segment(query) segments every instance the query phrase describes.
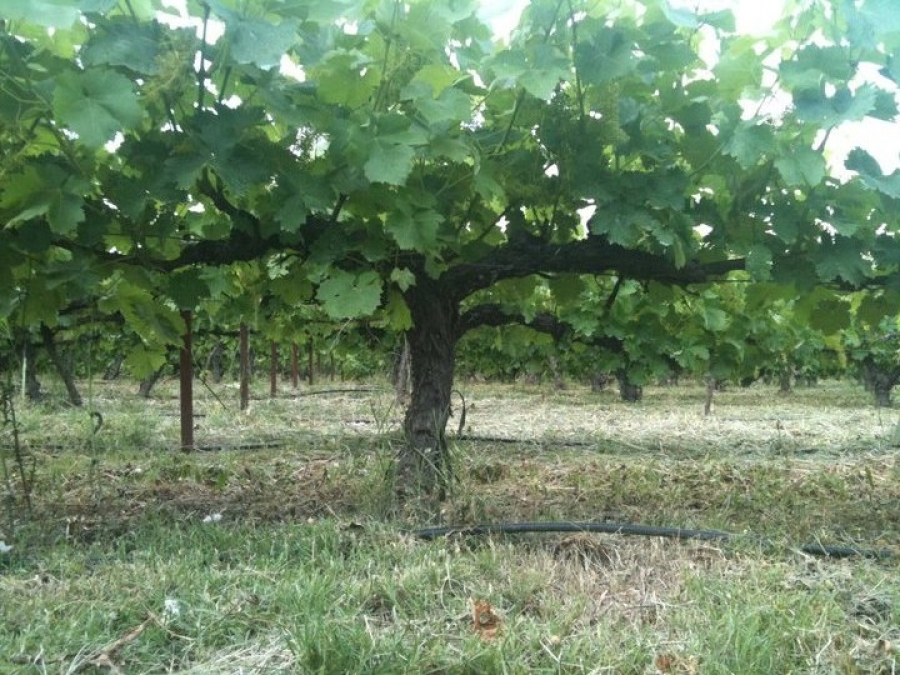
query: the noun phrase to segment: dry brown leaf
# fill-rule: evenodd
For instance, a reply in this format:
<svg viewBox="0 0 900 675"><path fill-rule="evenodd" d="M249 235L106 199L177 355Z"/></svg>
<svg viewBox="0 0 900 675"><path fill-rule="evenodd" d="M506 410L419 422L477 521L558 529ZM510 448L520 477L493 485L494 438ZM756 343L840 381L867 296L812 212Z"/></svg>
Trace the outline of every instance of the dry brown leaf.
<svg viewBox="0 0 900 675"><path fill-rule="evenodd" d="M672 672L673 660L673 656L666 654L660 654L656 656L655 662L655 666L658 671L664 673L668 673Z"/></svg>
<svg viewBox="0 0 900 675"><path fill-rule="evenodd" d="M670 673L682 675L694 675L698 672L696 659L692 657L686 657L675 654L658 654L654 661L655 668L657 673L669 674Z"/></svg>
<svg viewBox="0 0 900 675"><path fill-rule="evenodd" d="M473 628L482 640L489 641L496 638L501 629L501 621L499 616L495 612L491 604L486 601L480 600L473 600L473 607L472 615L473 623Z"/></svg>

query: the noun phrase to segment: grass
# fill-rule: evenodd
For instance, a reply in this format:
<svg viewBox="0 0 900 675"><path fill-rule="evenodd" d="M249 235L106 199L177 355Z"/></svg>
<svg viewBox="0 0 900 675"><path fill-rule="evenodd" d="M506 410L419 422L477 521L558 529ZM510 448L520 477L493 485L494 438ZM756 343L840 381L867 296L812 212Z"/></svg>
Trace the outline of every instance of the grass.
<svg viewBox="0 0 900 675"><path fill-rule="evenodd" d="M396 446L399 413L385 390L256 400L249 414L235 414L211 398L199 401L197 439L226 449L188 455L170 450L177 442L176 402L166 387L147 405L115 386L100 391L90 405L104 412L105 426L94 436L85 411L21 406L22 433L36 462L33 515L20 504L4 512L0 535L13 549L0 556L0 673L894 673L900 661L900 568L897 560L825 560L798 553L800 543L816 541L900 550L900 463L890 442L894 421L847 384L830 383L783 399L763 388L722 392L712 417L703 419L701 387L651 388L640 406L620 405L612 394L482 385L466 387L468 434L516 441L456 441L453 447L460 481L443 507L442 521L454 524L519 520L592 519L720 529L749 535L715 543L587 534L449 537L426 543L400 531L422 523L398 519L385 481Z"/></svg>

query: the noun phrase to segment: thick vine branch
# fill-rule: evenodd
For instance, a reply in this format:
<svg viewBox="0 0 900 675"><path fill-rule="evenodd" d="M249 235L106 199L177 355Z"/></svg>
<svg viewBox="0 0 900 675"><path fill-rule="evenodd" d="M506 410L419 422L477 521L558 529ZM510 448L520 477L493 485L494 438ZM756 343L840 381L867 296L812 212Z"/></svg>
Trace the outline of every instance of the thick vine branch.
<svg viewBox="0 0 900 675"><path fill-rule="evenodd" d="M575 273L594 274L612 272L636 280L651 280L680 285L705 282L729 272L746 268L743 258L727 259L704 263L692 261L679 268L666 257L642 251L633 250L608 242L605 238L596 236L563 244L549 243L532 236L522 236L488 253L478 261L459 265L447 271L441 280L448 292L459 298L464 298L476 291L490 286L502 279L523 277L539 273Z"/></svg>
<svg viewBox="0 0 900 675"><path fill-rule="evenodd" d="M551 335L557 342L567 338L572 338L582 343L599 347L617 353L623 351L623 342L619 339L606 336L574 336L572 326L547 313L539 313L529 319L519 312L511 311L499 304L487 303L472 307L461 314L457 326L457 336L461 337L465 332L481 326L491 326L496 327L516 324L526 326L534 330Z"/></svg>

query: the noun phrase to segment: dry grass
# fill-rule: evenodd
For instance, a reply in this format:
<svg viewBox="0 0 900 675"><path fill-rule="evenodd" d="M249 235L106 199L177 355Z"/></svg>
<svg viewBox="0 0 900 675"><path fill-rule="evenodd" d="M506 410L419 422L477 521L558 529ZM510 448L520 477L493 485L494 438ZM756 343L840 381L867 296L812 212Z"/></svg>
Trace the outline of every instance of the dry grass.
<svg viewBox="0 0 900 675"><path fill-rule="evenodd" d="M610 391L596 396L579 387L562 391L477 385L464 387L467 440L453 442L461 481L442 510L445 522L460 523L505 520L572 519L620 520L757 532L808 539L825 536L851 542L867 538L883 543L897 530L900 464L892 442L896 415L867 405L865 395L842 383L829 383L788 396L775 395L771 389L731 390L718 394L714 415L702 416L703 390L696 386L650 388L643 404L621 404ZM234 412L236 392L232 386L219 387L216 399L201 389L198 396L196 440L199 445L233 452L145 454L177 446L178 423L172 382L167 382L149 402L135 399L116 385L95 386L91 406L104 412L105 425L95 437L82 411L23 410L25 441L38 457L57 457L61 463L38 476L39 490L55 497L38 505L49 517L80 521L86 531L91 521L123 521L149 510L191 514L218 513L253 521L389 514L390 490L383 483L396 446L402 412L387 389L334 385L254 400L249 412ZM126 462L105 462L102 458L110 452L126 452ZM118 517L105 512L113 504Z"/></svg>

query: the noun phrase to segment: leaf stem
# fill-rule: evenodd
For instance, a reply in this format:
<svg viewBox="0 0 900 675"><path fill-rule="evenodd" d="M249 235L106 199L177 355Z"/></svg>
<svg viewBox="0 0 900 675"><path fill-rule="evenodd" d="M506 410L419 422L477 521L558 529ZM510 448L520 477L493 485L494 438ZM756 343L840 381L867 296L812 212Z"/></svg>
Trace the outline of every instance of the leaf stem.
<svg viewBox="0 0 900 675"><path fill-rule="evenodd" d="M125 4L127 8L130 15L135 22L139 22L139 18L132 4L131 0L125 0Z"/></svg>
<svg viewBox="0 0 900 675"><path fill-rule="evenodd" d="M210 5L206 2L202 2L203 12L203 18L201 38L200 59L198 78L197 112L202 111L204 105L205 91L207 75L205 63L205 48L207 45L207 36L208 24L211 10Z"/></svg>

